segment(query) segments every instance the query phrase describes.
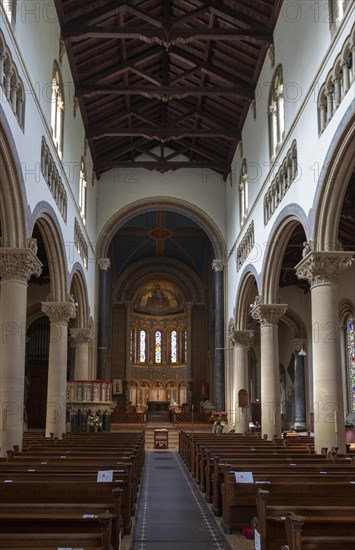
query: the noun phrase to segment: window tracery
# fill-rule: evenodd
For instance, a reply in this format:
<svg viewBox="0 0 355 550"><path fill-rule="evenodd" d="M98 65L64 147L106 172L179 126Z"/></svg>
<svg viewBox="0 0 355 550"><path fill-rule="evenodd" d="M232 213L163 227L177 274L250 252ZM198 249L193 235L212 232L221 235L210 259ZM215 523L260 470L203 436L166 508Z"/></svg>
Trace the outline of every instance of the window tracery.
<svg viewBox="0 0 355 550"><path fill-rule="evenodd" d="M242 163L240 178L239 189L239 196L240 218L240 224L243 225L247 217L248 213L248 184L247 163L245 158Z"/></svg>
<svg viewBox="0 0 355 550"><path fill-rule="evenodd" d="M79 190L79 208L81 217L85 226L86 223L87 207L87 178L86 167L84 158L81 159L80 167Z"/></svg>
<svg viewBox="0 0 355 550"><path fill-rule="evenodd" d="M284 138L284 97L283 74L282 67L281 65L277 68L271 86L269 102L269 128L270 150L270 155L272 159L275 156L280 148Z"/></svg>
<svg viewBox="0 0 355 550"><path fill-rule="evenodd" d="M58 64L54 62L52 78L51 114L51 121L52 137L60 158L62 158L63 150L63 141L64 119L64 87Z"/></svg>

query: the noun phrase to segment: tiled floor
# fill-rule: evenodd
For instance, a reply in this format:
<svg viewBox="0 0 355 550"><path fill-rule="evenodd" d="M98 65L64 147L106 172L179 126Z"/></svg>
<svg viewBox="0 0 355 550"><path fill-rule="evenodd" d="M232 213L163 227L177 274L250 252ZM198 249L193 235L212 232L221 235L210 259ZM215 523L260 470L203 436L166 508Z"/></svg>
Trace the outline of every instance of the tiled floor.
<svg viewBox="0 0 355 550"><path fill-rule="evenodd" d="M132 536L123 538L122 550L252 550L254 546L253 541L247 540L242 534L225 535L219 526L219 518L215 518L186 469L178 454L173 451L147 450L145 469L141 487L137 512Z"/></svg>

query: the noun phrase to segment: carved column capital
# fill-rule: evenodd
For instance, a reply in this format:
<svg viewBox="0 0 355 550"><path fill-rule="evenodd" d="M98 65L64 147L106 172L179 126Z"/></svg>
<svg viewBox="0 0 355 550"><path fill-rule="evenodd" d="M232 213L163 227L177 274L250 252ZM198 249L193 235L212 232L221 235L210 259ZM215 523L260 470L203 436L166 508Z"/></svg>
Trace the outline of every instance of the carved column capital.
<svg viewBox="0 0 355 550"><path fill-rule="evenodd" d="M111 267L111 262L109 258L100 258L97 263L98 263L100 270L108 271L107 270Z"/></svg>
<svg viewBox="0 0 355 550"><path fill-rule="evenodd" d="M69 318L76 318L76 307L72 299L67 302L59 302L47 301L41 303L41 310L48 316L51 323L68 324Z"/></svg>
<svg viewBox="0 0 355 550"><path fill-rule="evenodd" d="M74 328L70 329L70 335L73 340L76 344L89 343L93 341L94 339L94 332L93 327L89 327L87 328Z"/></svg>
<svg viewBox="0 0 355 550"><path fill-rule="evenodd" d="M250 330L237 330L234 326L229 328L229 338L231 346L250 348L254 341L254 331Z"/></svg>
<svg viewBox="0 0 355 550"><path fill-rule="evenodd" d="M220 259L214 259L212 262L212 269L217 272L220 272L224 270L224 261Z"/></svg>
<svg viewBox="0 0 355 550"><path fill-rule="evenodd" d="M260 322L261 326L267 324L272 324L276 325L280 319L286 312L287 308L287 304L263 304L258 298L251 307L252 308L250 313L253 319L255 319Z"/></svg>
<svg viewBox="0 0 355 550"><path fill-rule="evenodd" d="M313 251L306 243L304 257L295 267L298 278L308 280L312 288L325 284L337 284L339 280L339 274L349 268L350 268L354 260L353 256L355 252L351 252L339 250L333 251Z"/></svg>
<svg viewBox="0 0 355 550"><path fill-rule="evenodd" d="M13 248L0 248L0 275L3 280L8 279L16 280L20 282L27 283L32 275L40 276L42 271L42 264L36 255L37 249L30 241L28 243L29 247L21 249Z"/></svg>

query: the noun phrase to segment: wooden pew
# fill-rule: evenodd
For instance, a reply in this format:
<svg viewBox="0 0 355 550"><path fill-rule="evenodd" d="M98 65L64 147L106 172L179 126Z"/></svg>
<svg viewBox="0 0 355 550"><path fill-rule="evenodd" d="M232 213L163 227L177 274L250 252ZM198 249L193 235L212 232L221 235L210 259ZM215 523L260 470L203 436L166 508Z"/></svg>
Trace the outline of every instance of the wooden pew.
<svg viewBox="0 0 355 550"><path fill-rule="evenodd" d="M255 460L251 458L247 460L242 459L238 460L234 460L233 464L221 463L219 457L215 457L213 474L211 482L207 484L207 489L212 491L209 495L206 491L206 501L208 497L213 504L213 511L215 515L222 515L223 511L222 492L222 487L223 483L227 483L230 478L233 482L234 471L252 471L255 481L266 480L270 481L282 476L288 479L303 476L309 479L313 478L319 480L325 478L333 481L350 480L355 478L355 463L332 463L322 459L319 461L298 457L289 461L289 457L272 457L274 458L266 457L262 460Z"/></svg>
<svg viewBox="0 0 355 550"><path fill-rule="evenodd" d="M52 516L51 520L46 521L45 517L38 518L34 517L28 519L11 517L4 518L6 524L0 523L0 549L10 549L24 550L30 548L34 548L37 550L46 549L51 549L55 550L59 547L80 546L86 550L111 550L112 530L112 522L115 516L109 513L102 513L96 518L88 520L70 517L63 515L56 518ZM118 544L114 547L119 549Z"/></svg>
<svg viewBox="0 0 355 550"><path fill-rule="evenodd" d="M242 523L250 523L252 519L256 514L256 497L258 489L263 489L269 491L270 495L270 502L272 505L295 506L321 505L330 500L334 506L352 506L355 501L355 485L348 482L342 482L334 481L330 482L322 481L314 481L310 482L296 481L290 476L287 482L275 481L257 484L253 483L236 483L231 479L226 482L222 488L223 508L222 527L228 534Z"/></svg>
<svg viewBox="0 0 355 550"><path fill-rule="evenodd" d="M282 550L353 550L355 547L355 534L351 535L344 535L343 529L344 525L340 519L339 523L337 520L331 522L331 528L332 532L326 535L325 534L303 535L303 527L307 522L307 517L296 515L291 512L286 515L285 525L286 535L288 544L281 547ZM316 531L324 532L327 524L325 520L332 521L328 517L319 517L319 523L311 522ZM307 531L312 532L311 527Z"/></svg>
<svg viewBox="0 0 355 550"><path fill-rule="evenodd" d="M306 517L304 535L320 536L327 536L332 535L336 532L344 536L355 536L355 506L340 506L334 507L333 505L283 506L269 505L269 491L259 490L256 498L257 517L253 519L253 525L260 537L260 550L279 550L280 546L287 543L285 527L285 520L288 513Z"/></svg>

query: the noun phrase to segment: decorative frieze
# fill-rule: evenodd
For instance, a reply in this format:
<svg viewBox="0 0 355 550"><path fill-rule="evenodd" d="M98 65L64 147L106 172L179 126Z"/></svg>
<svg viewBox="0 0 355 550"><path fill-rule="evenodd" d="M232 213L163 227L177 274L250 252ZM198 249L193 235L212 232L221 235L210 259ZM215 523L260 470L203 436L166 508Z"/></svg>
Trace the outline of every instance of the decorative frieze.
<svg viewBox="0 0 355 550"><path fill-rule="evenodd" d="M41 150L41 172L49 188L64 221L66 222L67 218L67 194L57 168L44 137L42 137Z"/></svg>
<svg viewBox="0 0 355 550"><path fill-rule="evenodd" d="M318 120L319 134L322 134L349 90L355 78L355 31L353 27L353 32L344 42L343 46L326 78L325 82L321 85L317 100L318 114Z"/></svg>
<svg viewBox="0 0 355 550"><path fill-rule="evenodd" d="M88 246L85 239L80 227L80 225L77 219L75 217L74 226L74 242L78 252L83 261L84 266L87 268L88 266Z"/></svg>
<svg viewBox="0 0 355 550"><path fill-rule="evenodd" d="M28 243L29 247L24 249L8 248L0 248L0 277L4 280L8 279L17 280L20 282L26 282L30 279L32 275L40 276L42 271L42 264L36 255L37 245L34 243L35 239L30 239Z"/></svg>
<svg viewBox="0 0 355 550"><path fill-rule="evenodd" d="M244 235L242 240L237 249L237 259L236 257L237 265L237 271L239 271L254 246L255 241L254 240L254 224L253 220L248 227Z"/></svg>
<svg viewBox="0 0 355 550"><path fill-rule="evenodd" d="M312 249L312 245L308 243L305 243L305 253L303 258L295 267L298 278L308 280L312 288L324 284L337 284L339 280L339 274L349 268L350 268L354 261L354 257L355 252L351 252L339 250L335 251L316 251Z"/></svg>
<svg viewBox="0 0 355 550"><path fill-rule="evenodd" d="M283 161L281 166L271 184L268 188L264 198L264 226L268 223L281 201L296 178L298 173L297 148L297 142L294 140Z"/></svg>
<svg viewBox="0 0 355 550"><path fill-rule="evenodd" d="M22 79L19 76L17 67L13 60L7 45L3 34L0 29L0 88L3 88L4 95L7 99L16 118L21 128L24 129L25 97L25 91Z"/></svg>

